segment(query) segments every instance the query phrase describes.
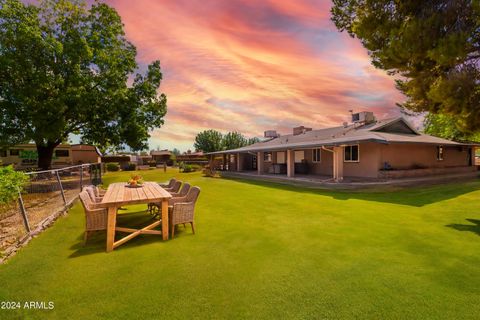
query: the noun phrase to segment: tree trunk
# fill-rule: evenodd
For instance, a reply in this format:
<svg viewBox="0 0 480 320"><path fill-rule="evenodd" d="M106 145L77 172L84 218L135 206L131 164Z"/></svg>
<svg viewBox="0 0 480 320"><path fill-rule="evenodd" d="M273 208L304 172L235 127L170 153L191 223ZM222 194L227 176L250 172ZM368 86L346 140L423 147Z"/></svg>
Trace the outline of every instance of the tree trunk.
<svg viewBox="0 0 480 320"><path fill-rule="evenodd" d="M51 165L53 157L53 153L55 148L58 144L50 143L45 144L47 145L36 145L38 156L38 168L42 169L43 170L49 170L51 167Z"/></svg>

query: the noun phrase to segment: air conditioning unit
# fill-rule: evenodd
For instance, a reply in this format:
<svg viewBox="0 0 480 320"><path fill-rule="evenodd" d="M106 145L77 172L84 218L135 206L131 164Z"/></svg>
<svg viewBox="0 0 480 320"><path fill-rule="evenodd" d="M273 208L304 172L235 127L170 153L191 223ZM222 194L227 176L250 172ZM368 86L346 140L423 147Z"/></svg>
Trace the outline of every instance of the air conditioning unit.
<svg viewBox="0 0 480 320"><path fill-rule="evenodd" d="M268 130L264 132L264 137L267 138L275 138L279 137L279 134L275 131L277 130Z"/></svg>
<svg viewBox="0 0 480 320"><path fill-rule="evenodd" d="M375 121L375 118L373 112L360 112L358 113L353 113L352 116L352 122L355 123L364 123L366 124L371 123Z"/></svg>

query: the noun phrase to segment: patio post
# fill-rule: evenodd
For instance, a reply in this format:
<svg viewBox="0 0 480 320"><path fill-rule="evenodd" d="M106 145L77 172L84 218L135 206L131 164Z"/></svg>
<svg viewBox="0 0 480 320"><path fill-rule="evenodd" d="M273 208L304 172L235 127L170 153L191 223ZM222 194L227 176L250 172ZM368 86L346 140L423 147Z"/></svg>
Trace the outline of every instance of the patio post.
<svg viewBox="0 0 480 320"><path fill-rule="evenodd" d="M294 150L289 150L291 149L287 150L287 176L290 177L294 177L295 173L295 171L294 166L295 168L294 159Z"/></svg>
<svg viewBox="0 0 480 320"><path fill-rule="evenodd" d="M240 160L242 160L241 157L241 153L237 153L237 171L242 171L243 169L243 162Z"/></svg>
<svg viewBox="0 0 480 320"><path fill-rule="evenodd" d="M257 173L260 174L258 175L263 174L264 168L264 153L262 152L257 152Z"/></svg>
<svg viewBox="0 0 480 320"><path fill-rule="evenodd" d="M343 147L333 147L333 179L337 182L341 182L343 179Z"/></svg>

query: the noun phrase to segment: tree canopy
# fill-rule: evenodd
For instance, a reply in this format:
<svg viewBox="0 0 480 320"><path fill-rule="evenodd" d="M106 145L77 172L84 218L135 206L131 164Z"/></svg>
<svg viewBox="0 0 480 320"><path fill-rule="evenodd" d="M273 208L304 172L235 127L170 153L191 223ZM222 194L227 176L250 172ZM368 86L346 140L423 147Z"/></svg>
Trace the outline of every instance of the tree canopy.
<svg viewBox="0 0 480 320"><path fill-rule="evenodd" d="M480 133L469 134L464 132L458 127L457 122L455 118L447 115L437 114L426 114L424 121L424 132L427 134L451 140L455 141L466 142L480 142Z"/></svg>
<svg viewBox="0 0 480 320"><path fill-rule="evenodd" d="M195 138L194 147L197 150L201 150L206 153L214 152L222 150L223 146L223 142L222 144L223 137L221 132L214 130L206 130L197 134Z"/></svg>
<svg viewBox="0 0 480 320"><path fill-rule="evenodd" d="M237 132L229 132L223 136L223 141L222 139L223 147L226 151L227 150L239 148L247 145L248 141L241 133Z"/></svg>
<svg viewBox="0 0 480 320"><path fill-rule="evenodd" d="M332 19L340 31L346 31L353 37L357 37L368 51L374 66L386 70L392 75L397 75L397 88L407 96L407 101L400 106L412 111L444 114L455 117L459 128L464 132L478 131L480 121L480 2L476 0L445 0L429 1L407 0L403 1L383 0L333 0Z"/></svg>
<svg viewBox="0 0 480 320"><path fill-rule="evenodd" d="M54 148L67 139L70 134L78 134L84 142L108 146L128 145L133 150L146 149L150 130L162 126L166 112L166 95L157 93L162 77L159 60L149 64L145 74L134 74L138 67L136 60L136 47L126 39L121 18L114 9L105 4L97 2L90 6L79 0L42 0L38 6L23 3L18 0L0 0L0 145L9 145L31 141L35 142L39 156L39 167L46 168L50 166Z"/></svg>
<svg viewBox="0 0 480 320"><path fill-rule="evenodd" d="M206 153L214 152L218 151L234 149L255 143L260 142L260 140L256 137L248 139L240 133L235 131L229 132L224 135L220 132L215 130L206 130L198 133L195 139L194 145L195 149L200 150Z"/></svg>

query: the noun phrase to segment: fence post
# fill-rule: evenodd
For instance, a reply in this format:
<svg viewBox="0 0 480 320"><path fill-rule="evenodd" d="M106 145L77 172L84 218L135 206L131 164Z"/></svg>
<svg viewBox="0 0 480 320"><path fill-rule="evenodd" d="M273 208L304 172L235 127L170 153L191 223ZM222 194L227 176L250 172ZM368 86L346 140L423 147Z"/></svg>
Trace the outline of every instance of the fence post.
<svg viewBox="0 0 480 320"><path fill-rule="evenodd" d="M63 186L61 182L60 175L59 177L59 173L60 172L56 171L56 175L57 181L60 187L61 194L65 205L67 204L67 203L64 191Z"/></svg>
<svg viewBox="0 0 480 320"><path fill-rule="evenodd" d="M82 191L83 183L83 166L84 165L80 166L80 191Z"/></svg>
<svg viewBox="0 0 480 320"><path fill-rule="evenodd" d="M99 175L98 180L98 184L102 184L103 183L102 180L102 165L100 162L97 166L98 174Z"/></svg>
<svg viewBox="0 0 480 320"><path fill-rule="evenodd" d="M23 199L21 195L21 193L20 191L18 192L19 196L18 200L21 214L22 215L24 224L26 229L29 234L31 231L29 223L28 218L24 204Z"/></svg>

